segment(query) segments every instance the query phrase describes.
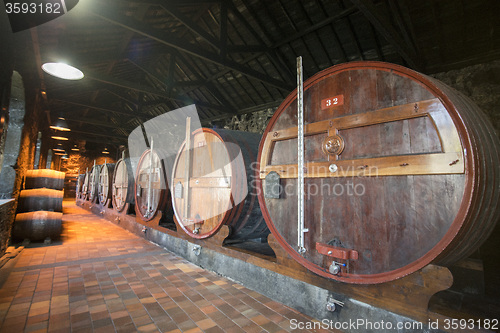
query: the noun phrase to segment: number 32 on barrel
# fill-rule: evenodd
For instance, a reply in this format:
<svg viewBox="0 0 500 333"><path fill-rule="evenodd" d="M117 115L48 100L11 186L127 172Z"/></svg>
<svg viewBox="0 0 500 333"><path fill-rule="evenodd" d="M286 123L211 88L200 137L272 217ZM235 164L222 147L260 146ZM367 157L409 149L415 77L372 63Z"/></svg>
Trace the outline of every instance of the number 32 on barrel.
<svg viewBox="0 0 500 333"><path fill-rule="evenodd" d="M336 96L324 99L321 102L321 108L322 110L336 106L343 105L344 103L344 96L342 95L338 95Z"/></svg>

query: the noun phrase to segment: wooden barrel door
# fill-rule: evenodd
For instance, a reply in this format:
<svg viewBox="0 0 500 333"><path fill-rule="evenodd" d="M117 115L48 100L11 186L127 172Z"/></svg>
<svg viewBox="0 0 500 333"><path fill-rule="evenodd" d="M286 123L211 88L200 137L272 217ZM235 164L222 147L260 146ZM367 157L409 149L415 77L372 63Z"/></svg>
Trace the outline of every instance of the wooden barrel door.
<svg viewBox="0 0 500 333"><path fill-rule="evenodd" d="M77 199L81 199L83 196L83 186L85 179L85 174L79 174L77 179L76 192L76 197Z"/></svg>
<svg viewBox="0 0 500 333"><path fill-rule="evenodd" d="M397 65L375 62L354 62L332 67L312 77L304 83L304 169L305 227L299 235L297 200L298 157L297 93L290 94L277 110L266 129L259 150L260 190L259 199L266 222L277 240L295 260L319 275L350 283L381 283L407 275L430 263L449 264L471 253L491 232L499 215L499 143L494 131L474 104L436 80ZM301 235L306 252L298 251Z"/></svg>
<svg viewBox="0 0 500 333"><path fill-rule="evenodd" d="M131 168L129 162L127 163L128 160L123 157L116 164L113 176L112 196L113 200L113 205L114 209L120 212L124 210L126 203L134 203L134 178L131 172Z"/></svg>
<svg viewBox="0 0 500 333"><path fill-rule="evenodd" d="M101 166L99 165L94 165L90 171L88 187L88 197L87 199L92 202L95 200L98 200L97 195L98 197L98 190L99 178Z"/></svg>
<svg viewBox="0 0 500 333"><path fill-rule="evenodd" d="M84 200L88 200L89 194L90 175L90 171L86 171L84 178L84 180L82 186L82 197L80 197Z"/></svg>
<svg viewBox="0 0 500 333"><path fill-rule="evenodd" d="M153 148L152 154L149 148L141 157L138 164L135 181L135 202L136 214L144 221L149 221L156 217L160 211L162 212L170 201L169 190L166 184L165 169L162 161Z"/></svg>
<svg viewBox="0 0 500 333"><path fill-rule="evenodd" d="M101 168L99 175L98 190L99 203L104 206L111 197L112 176L115 168L115 164L111 164L105 163Z"/></svg>
<svg viewBox="0 0 500 333"><path fill-rule="evenodd" d="M171 192L173 196L173 206L176 219L186 233L194 238L207 238L218 232L222 225L229 225L231 230L230 238L235 239L255 238L264 237L269 233L259 209L255 186L251 187L250 182L254 179L252 165L256 158L260 134L223 130L215 130L204 128L196 131L183 143L174 163Z"/></svg>

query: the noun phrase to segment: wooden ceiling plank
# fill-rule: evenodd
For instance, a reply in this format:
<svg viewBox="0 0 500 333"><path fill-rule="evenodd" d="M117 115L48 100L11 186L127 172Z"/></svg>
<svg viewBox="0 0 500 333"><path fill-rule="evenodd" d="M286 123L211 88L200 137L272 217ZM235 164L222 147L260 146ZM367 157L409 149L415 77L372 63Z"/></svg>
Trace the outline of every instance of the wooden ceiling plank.
<svg viewBox="0 0 500 333"><path fill-rule="evenodd" d="M93 125L110 128L115 128L120 129L131 130L134 128L127 125L123 125L115 124L111 122L107 121L102 121L90 120L93 118L81 118L69 117L66 113L64 117L68 122L82 123L85 124Z"/></svg>
<svg viewBox="0 0 500 333"><path fill-rule="evenodd" d="M81 134L79 135L72 135L71 140L74 141L84 141L96 143L103 144L103 139L97 138L94 136L90 134ZM111 137L107 139L105 143L110 145L117 146L123 144L127 144L128 139L123 138L125 139L111 138ZM86 150L90 150L87 147Z"/></svg>
<svg viewBox="0 0 500 333"><path fill-rule="evenodd" d="M122 139L126 139L129 137L117 134L113 134L109 132L106 134L94 132L85 131L77 130L72 130L72 132L79 134L89 135L96 136L111 138Z"/></svg>
<svg viewBox="0 0 500 333"><path fill-rule="evenodd" d="M87 104L68 100L56 99L50 99L50 102L63 103L80 107L97 110L103 112L111 113L120 115L124 115L132 117L143 118L141 119L146 119L149 118L145 115L139 114L134 114L127 112L124 111L111 109L93 104Z"/></svg>
<svg viewBox="0 0 500 333"><path fill-rule="evenodd" d="M295 73L291 71L289 67L285 65L285 62L282 57L280 57L278 53L273 51L271 47L268 46L264 40L254 28L248 21L246 17L240 12L232 2L227 2L230 7L231 11L238 19L254 37L259 43L260 47L268 48L264 50L268 56L270 60L276 68L278 73L286 80L295 80ZM245 6L254 20L259 26L259 27L264 33L265 30L260 22L256 19L256 15L252 8L245 4ZM249 46L250 49L253 46Z"/></svg>
<svg viewBox="0 0 500 333"><path fill-rule="evenodd" d="M392 16L395 20L399 30L401 33L406 44L417 57L419 57L419 52L415 44L408 27L405 22L402 16L402 12L400 4L398 4L402 1L389 0L389 4L392 14Z"/></svg>
<svg viewBox="0 0 500 333"><path fill-rule="evenodd" d="M221 0L220 11L220 33L219 37L220 39L220 51L219 53L222 58L226 58L227 56L228 34L228 12L227 1L223 0Z"/></svg>
<svg viewBox="0 0 500 333"><path fill-rule="evenodd" d="M141 92L147 93L168 99L180 101L180 102L184 103L186 100L179 96L171 96L165 91L159 90L152 87L147 86L137 83L116 78L103 74L87 73L87 77L91 79L112 85ZM220 106L207 103L200 101L192 101L197 105L215 109L221 111L225 111L225 108Z"/></svg>
<svg viewBox="0 0 500 333"><path fill-rule="evenodd" d="M335 22L335 21L343 19L354 13L358 11L355 7L351 7L341 11L341 12L334 16L328 18L316 24L293 35L278 42L271 47L274 48L278 48L295 40L299 39L308 34L318 30Z"/></svg>
<svg viewBox="0 0 500 333"><path fill-rule="evenodd" d="M105 5L100 5L98 11L92 11L93 14L107 21L152 39L158 42L172 47L184 52L221 66L225 67L240 73L274 86L280 89L291 91L293 88L289 83L278 80L250 68L208 51L203 50L198 47L169 35L164 31L156 29L146 24L119 14L114 10Z"/></svg>
<svg viewBox="0 0 500 333"><path fill-rule="evenodd" d="M108 86L105 90L107 92L117 97L127 103L133 105L135 105L135 101L131 101L133 100L127 98L121 94L115 91L115 90Z"/></svg>
<svg viewBox="0 0 500 333"><path fill-rule="evenodd" d="M389 42L407 63L411 67L416 70L421 70L421 65L415 53L408 46L393 27L388 22L375 6L371 0L350 0L364 15L384 38Z"/></svg>
<svg viewBox="0 0 500 333"><path fill-rule="evenodd" d="M203 77L200 73L203 72L199 68L195 68L196 64L192 64L185 58L180 54L176 54L188 68L192 73L194 73L198 80L203 81L205 87L216 100L220 103L228 108L228 113L234 113L235 111L233 103L229 102L220 92L212 82Z"/></svg>
<svg viewBox="0 0 500 333"><path fill-rule="evenodd" d="M164 9L191 31L201 37L213 47L220 50L221 48L221 41L218 40L213 36L209 34L188 17L187 17L178 10L177 7L170 2L166 1L153 1L157 3L156 4Z"/></svg>
<svg viewBox="0 0 500 333"><path fill-rule="evenodd" d="M174 74L173 69L176 63L175 59L179 58L184 59L184 64L199 80L193 83L189 82L181 82L184 83L189 83L190 86L194 86L199 87L204 85L208 89L211 91L213 88L213 96L220 100L222 99L221 105L222 105L228 108L225 112L230 113L234 111L229 108L231 104L219 94L212 83L206 81L199 75L197 70L194 70L191 66L185 59L182 55L175 50L173 50L170 66L168 77L165 81L155 75L151 73L151 70L134 62L134 64L167 89L166 93L170 95L173 94L168 92L174 88L178 88L181 86L175 83L171 84L168 83L172 81L171 74ZM194 100L194 104L201 106L222 111L221 106L216 105L204 102L200 102L199 100ZM184 95L181 91L175 99L184 100ZM185 96L189 99L191 97Z"/></svg>

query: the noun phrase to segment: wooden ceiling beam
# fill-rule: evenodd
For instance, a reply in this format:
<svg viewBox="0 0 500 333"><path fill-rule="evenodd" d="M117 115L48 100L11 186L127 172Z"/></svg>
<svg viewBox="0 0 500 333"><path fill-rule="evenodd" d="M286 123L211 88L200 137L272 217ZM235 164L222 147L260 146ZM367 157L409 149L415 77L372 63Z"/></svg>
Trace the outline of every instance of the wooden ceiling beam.
<svg viewBox="0 0 500 333"><path fill-rule="evenodd" d="M228 111L225 113L230 113L232 114L236 112L234 108L232 103L225 98L211 81L208 80L201 76L200 70L194 67L194 65L190 64L188 60L180 53L176 53L176 58L180 59L183 63L198 79L205 82L204 85L211 95L216 99L223 105L228 106Z"/></svg>
<svg viewBox="0 0 500 333"><path fill-rule="evenodd" d="M391 26L386 18L380 12L371 0L350 0L364 15L384 38L390 43L409 66L416 70L421 71L422 66L420 61L415 53L400 36L396 30Z"/></svg>
<svg viewBox="0 0 500 333"><path fill-rule="evenodd" d="M109 121L104 121L92 120L88 118L78 118L68 117L66 114L64 117L68 122L73 123L81 123L91 125L99 126L109 128L119 129L123 129L129 131L133 130L136 127L133 127L127 124L125 125L115 124Z"/></svg>
<svg viewBox="0 0 500 333"><path fill-rule="evenodd" d="M122 139L128 139L128 136L125 136L117 134L110 133L106 134L95 132L84 131L78 130L72 130L72 131L68 133L72 133L81 134L93 136L97 136L109 138ZM72 135L68 135L68 137L70 136Z"/></svg>
<svg viewBox="0 0 500 333"><path fill-rule="evenodd" d="M119 139L109 138L104 141L103 139L97 138L92 134L93 135L87 134L73 134L75 135L71 135L70 140L73 141L85 141L109 145L113 145L118 146L118 145L127 144L129 138L125 139Z"/></svg>
<svg viewBox="0 0 500 333"><path fill-rule="evenodd" d="M169 94L165 91L141 84L112 77L104 74L100 74L87 72L86 75L89 79L91 79L112 85L127 89L133 90L150 94L161 97L167 99L174 100L185 104L183 105L194 104L213 109L222 112L228 112L228 110L223 106L216 105L200 101L193 100L187 96L173 96Z"/></svg>
<svg viewBox="0 0 500 333"><path fill-rule="evenodd" d="M187 53L218 65L235 71L275 87L281 90L290 91L295 88L290 83L281 81L229 59L221 57L220 55L204 50L197 46L182 40L176 38L161 30L154 28L143 22L138 21L119 14L116 10L106 5L102 4L96 7L99 8L91 13L107 21L152 39L162 44L167 45L183 52Z"/></svg>
<svg viewBox="0 0 500 333"><path fill-rule="evenodd" d="M151 116L147 117L149 116L142 114L136 114L120 110L110 109L109 108L93 104L86 104L84 103L67 100L57 99L50 99L51 104L52 103L62 103L70 105L72 105L85 108L97 110L102 112L111 113L119 115L123 115L128 116L134 118L147 119L151 118Z"/></svg>
<svg viewBox="0 0 500 333"><path fill-rule="evenodd" d="M219 49L221 48L221 42L211 35L207 33L207 32L177 9L177 6L172 4L172 2L166 1L156 1L156 4L164 9L171 15L179 21L186 27L191 31L201 37L213 47Z"/></svg>

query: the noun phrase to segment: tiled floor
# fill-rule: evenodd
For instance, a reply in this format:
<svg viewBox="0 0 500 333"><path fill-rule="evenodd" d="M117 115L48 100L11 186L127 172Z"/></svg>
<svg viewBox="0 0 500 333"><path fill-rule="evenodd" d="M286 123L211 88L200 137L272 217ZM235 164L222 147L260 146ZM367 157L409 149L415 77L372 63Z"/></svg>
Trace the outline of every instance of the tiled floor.
<svg viewBox="0 0 500 333"><path fill-rule="evenodd" d="M62 240L48 246L41 244L30 244L21 253L0 291L0 332L11 332L161 332L290 332L290 319L307 322L312 319L245 287L200 268L78 207L74 203L65 201L65 212ZM8 274L7 268L2 268L0 274Z"/></svg>

